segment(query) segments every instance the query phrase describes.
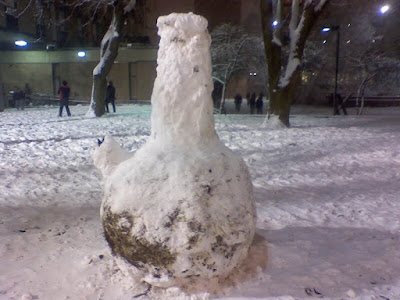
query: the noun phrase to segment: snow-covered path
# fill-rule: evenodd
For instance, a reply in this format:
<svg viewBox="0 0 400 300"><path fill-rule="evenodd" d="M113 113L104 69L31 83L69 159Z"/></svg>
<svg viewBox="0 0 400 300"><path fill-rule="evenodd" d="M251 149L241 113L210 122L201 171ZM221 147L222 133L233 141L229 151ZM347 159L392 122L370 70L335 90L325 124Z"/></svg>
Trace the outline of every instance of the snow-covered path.
<svg viewBox="0 0 400 300"><path fill-rule="evenodd" d="M330 117L330 109L319 109L310 114L302 114L302 108L294 108L291 130L267 130L260 127L263 117L244 115L216 116L216 129L222 141L229 147L242 155L249 167L255 188L258 217L258 234L248 260L237 272L224 282L209 284L209 291L216 290L217 294L198 293L191 298L178 289L154 290L139 299L205 299L217 297L228 299L306 299L323 295L325 299L400 299L400 108L370 109L365 116ZM88 119L84 117L88 107L82 106L71 107L72 117L57 118L57 107L28 108L24 111L8 110L0 114L0 299L130 299L147 288L133 281L121 265L114 260L103 237L99 214L99 209L102 196L102 177L94 167L90 155L91 150L104 135L111 134L127 149L136 150L145 142L150 132L150 119L151 107L147 105L125 105L117 107L117 112L98 119Z"/></svg>

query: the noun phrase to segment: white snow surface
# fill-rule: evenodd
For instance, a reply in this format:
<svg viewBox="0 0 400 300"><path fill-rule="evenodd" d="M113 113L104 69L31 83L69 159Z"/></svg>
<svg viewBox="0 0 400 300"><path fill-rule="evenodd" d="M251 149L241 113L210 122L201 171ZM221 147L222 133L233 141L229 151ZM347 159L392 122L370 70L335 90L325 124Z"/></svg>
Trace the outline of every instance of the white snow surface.
<svg viewBox="0 0 400 300"><path fill-rule="evenodd" d="M272 299L286 300L318 298L320 293L325 299L400 299L400 142L400 108L367 109L364 116L331 116L331 109L306 109L294 106L292 110L291 128L270 130L262 127L263 118L252 115L217 115L215 121L217 134L225 144L243 157L249 167L254 184L258 218L257 233L248 259L225 281L181 288L154 288L138 299ZM145 105L124 105L117 107L117 113L91 119L85 118L88 106L71 106L72 117L57 118L58 107L27 108L23 111L8 109L0 115L0 299L129 299L146 291L148 286L135 279L125 264L112 256L104 238L99 213L103 184L101 174L93 165L90 153L97 145L97 139L110 134L126 150L135 151L149 139L151 106Z"/></svg>

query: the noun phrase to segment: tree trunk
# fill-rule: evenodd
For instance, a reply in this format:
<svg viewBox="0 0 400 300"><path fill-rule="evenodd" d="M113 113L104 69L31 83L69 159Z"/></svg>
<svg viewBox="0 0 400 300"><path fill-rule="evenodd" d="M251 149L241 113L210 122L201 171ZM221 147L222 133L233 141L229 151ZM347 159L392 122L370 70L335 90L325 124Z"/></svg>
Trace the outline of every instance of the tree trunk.
<svg viewBox="0 0 400 300"><path fill-rule="evenodd" d="M222 87L222 92L220 106L219 113L221 114L226 112L225 107L225 98L226 88L226 84L224 83Z"/></svg>
<svg viewBox="0 0 400 300"><path fill-rule="evenodd" d="M106 94L107 78L115 59L118 55L119 43L125 18L123 2L122 0L118 0L114 2L113 14L113 18L108 30L103 39L101 44L100 61L93 71L93 81L91 101L88 112L85 116L94 117L101 117L105 112L105 100Z"/></svg>
<svg viewBox="0 0 400 300"><path fill-rule="evenodd" d="M286 126L290 125L289 121L290 107L292 100L294 90L298 82L300 63L302 61L305 44L311 29L318 15L320 10L326 1L319 2L320 9L315 10L317 3L313 1L303 1L303 8L300 15L300 1L292 1L291 6L290 24L288 28L289 34L289 51L288 60L285 67L282 60L282 38L283 34L281 21L274 30L272 23L276 19L274 12L273 1L267 0L260 0L260 6L264 43L269 75L268 86L270 97L270 105L265 124L272 115L278 116L280 121ZM282 2L278 1L277 14L279 16L281 9Z"/></svg>
<svg viewBox="0 0 400 300"><path fill-rule="evenodd" d="M367 82L373 78L378 73L375 73L369 76L367 75L369 74L365 74L361 83L358 89L357 100L356 98L357 115L361 115L364 106L365 94L365 90ZM359 100L360 98L361 96L361 101Z"/></svg>
<svg viewBox="0 0 400 300"><path fill-rule="evenodd" d="M362 111L364 107L365 95L365 81L362 87L361 96L361 103L359 113L360 116L362 113Z"/></svg>
<svg viewBox="0 0 400 300"><path fill-rule="evenodd" d="M366 78L364 77L359 87L357 92L356 105L357 111L357 115L360 115L361 113L362 107L361 109L361 104L360 99L362 91L365 81Z"/></svg>
<svg viewBox="0 0 400 300"><path fill-rule="evenodd" d="M0 72L0 112L4 111L4 109L8 106L8 102L6 105L7 98L5 92L5 90L2 76L2 72Z"/></svg>
<svg viewBox="0 0 400 300"><path fill-rule="evenodd" d="M290 110L292 102L294 92L298 82L300 72L298 70L293 76L293 78L287 86L281 88L277 86L273 89L271 89L270 101L267 116L268 120L272 115L278 116L280 121L287 127L290 127L289 116L290 118Z"/></svg>
<svg viewBox="0 0 400 300"><path fill-rule="evenodd" d="M90 104L95 103L93 108L96 116L99 117L105 114L105 109L106 87L107 83L106 76L107 75L103 76L100 74L98 75L93 75L93 76L92 99L96 100Z"/></svg>

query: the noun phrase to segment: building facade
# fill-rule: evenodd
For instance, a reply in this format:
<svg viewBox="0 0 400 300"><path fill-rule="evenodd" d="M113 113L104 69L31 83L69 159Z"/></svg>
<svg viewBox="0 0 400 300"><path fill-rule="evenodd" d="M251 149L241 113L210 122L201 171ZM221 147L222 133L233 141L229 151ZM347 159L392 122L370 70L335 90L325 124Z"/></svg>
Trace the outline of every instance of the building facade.
<svg viewBox="0 0 400 300"><path fill-rule="evenodd" d="M89 7L73 7L74 1L60 0L34 1L24 0L5 0L0 3L0 8L4 13L0 15L0 86L6 94L16 87L22 88L29 83L33 94L45 94L54 95L62 80L67 80L71 86L73 97L79 99L89 99L91 94L92 80L92 72L99 60L99 45L110 23L111 7L103 7L94 13ZM137 0L136 8L127 19L118 56L115 62L108 79L113 81L117 91L117 100L149 100L156 73L157 46L159 41L157 34L156 21L159 16L175 12L192 12L205 16L209 22L209 30L223 23L230 23L244 26L249 32L260 32L260 25L258 10L259 0L216 0L212 1L192 0ZM235 94L238 85L241 90L245 90L246 80L241 79L240 85L236 79L228 90L228 96ZM28 41L28 47L18 48L14 43L18 39ZM86 56L82 58L76 55L79 50L86 51Z"/></svg>

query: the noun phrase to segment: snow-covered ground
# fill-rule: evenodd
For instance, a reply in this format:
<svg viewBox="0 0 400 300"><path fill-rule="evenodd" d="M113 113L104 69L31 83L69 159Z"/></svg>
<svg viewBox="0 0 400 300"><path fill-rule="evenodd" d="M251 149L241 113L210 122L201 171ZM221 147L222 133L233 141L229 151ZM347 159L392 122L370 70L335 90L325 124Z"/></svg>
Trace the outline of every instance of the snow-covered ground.
<svg viewBox="0 0 400 300"><path fill-rule="evenodd" d="M248 165L252 176L258 213L257 234L247 261L226 280L204 284L165 290L153 288L142 297L148 286L133 279L132 274L120 260L114 259L103 236L99 212L103 186L101 174L93 165L90 153L97 144L97 139L109 133L126 148L133 151L143 145L150 133L150 105L123 105L117 107L117 113L94 119L84 118L88 106L71 106L72 117L57 118L58 107L27 108L23 112L12 109L0 113L0 299L134 299L195 299L274 299L287 300L315 298L334 299L400 299L400 108L369 109L364 116L331 116L331 109L294 107L291 129L269 130L260 127L263 116L237 115L216 116L216 129L222 141L233 150L241 154Z"/></svg>

